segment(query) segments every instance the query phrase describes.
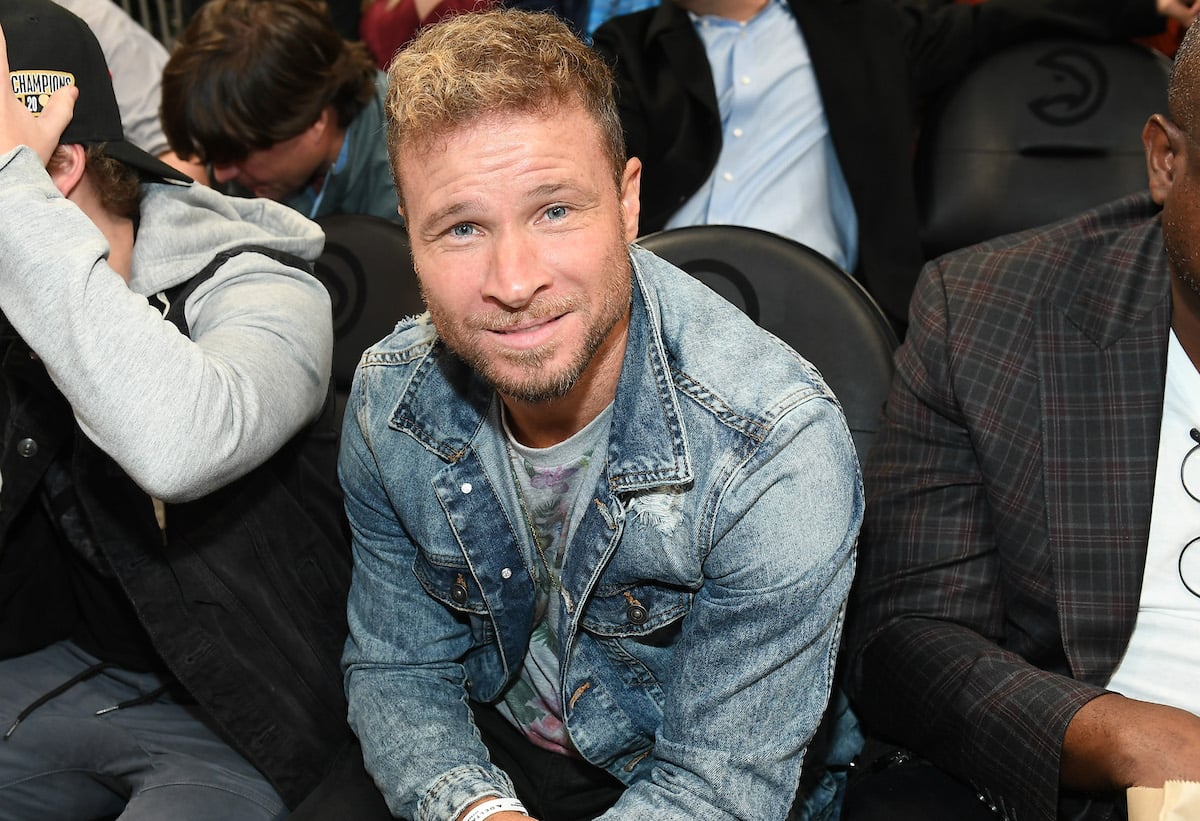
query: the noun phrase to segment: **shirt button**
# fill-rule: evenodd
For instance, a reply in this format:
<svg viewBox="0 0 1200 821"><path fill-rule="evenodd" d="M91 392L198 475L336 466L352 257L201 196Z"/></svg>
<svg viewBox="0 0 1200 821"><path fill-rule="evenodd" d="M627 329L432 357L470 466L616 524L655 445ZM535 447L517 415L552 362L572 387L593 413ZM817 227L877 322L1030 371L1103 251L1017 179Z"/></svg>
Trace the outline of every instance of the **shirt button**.
<svg viewBox="0 0 1200 821"><path fill-rule="evenodd" d="M451 588L451 592L450 594L453 601L460 604L467 602L468 593L466 587L461 584L456 584Z"/></svg>
<svg viewBox="0 0 1200 821"><path fill-rule="evenodd" d="M744 132L741 128L735 128L732 132L734 136L738 138L742 137Z"/></svg>
<svg viewBox="0 0 1200 821"><path fill-rule="evenodd" d="M17 445L17 451L19 455L25 458L29 458L35 456L38 451L38 444L31 438L24 438L19 441Z"/></svg>
<svg viewBox="0 0 1200 821"><path fill-rule="evenodd" d="M749 85L751 82L751 78L748 76L742 76L739 81L744 85Z"/></svg>
<svg viewBox="0 0 1200 821"><path fill-rule="evenodd" d="M506 580L512 578L512 573L511 569L506 567L502 569L501 574L502 578Z"/></svg>
<svg viewBox="0 0 1200 821"><path fill-rule="evenodd" d="M634 604L627 607L627 617L630 622L636 625L643 625L648 619L648 611L641 605Z"/></svg>
<svg viewBox="0 0 1200 821"><path fill-rule="evenodd" d="M469 482L465 482L461 484L460 489L463 494L469 494L472 492L473 488L472 484Z"/></svg>
<svg viewBox="0 0 1200 821"><path fill-rule="evenodd" d="M733 174L729 172L725 172L722 176L725 181L729 182L733 182Z"/></svg>

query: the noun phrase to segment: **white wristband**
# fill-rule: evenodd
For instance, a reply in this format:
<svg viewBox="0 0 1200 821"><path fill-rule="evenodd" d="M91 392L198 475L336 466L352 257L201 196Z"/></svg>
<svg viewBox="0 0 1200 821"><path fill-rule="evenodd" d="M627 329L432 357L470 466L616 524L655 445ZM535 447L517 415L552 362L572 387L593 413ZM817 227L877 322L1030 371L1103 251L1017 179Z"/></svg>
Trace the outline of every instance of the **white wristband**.
<svg viewBox="0 0 1200 821"><path fill-rule="evenodd" d="M506 811L518 812L527 816L527 812L521 801L515 798L493 798L474 806L460 821L481 821L495 814Z"/></svg>

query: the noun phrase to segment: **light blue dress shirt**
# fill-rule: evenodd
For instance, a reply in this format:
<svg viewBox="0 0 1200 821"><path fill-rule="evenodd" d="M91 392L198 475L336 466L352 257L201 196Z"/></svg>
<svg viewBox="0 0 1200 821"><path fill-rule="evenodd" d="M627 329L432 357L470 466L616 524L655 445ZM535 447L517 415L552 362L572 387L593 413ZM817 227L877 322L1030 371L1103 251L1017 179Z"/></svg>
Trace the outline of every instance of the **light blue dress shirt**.
<svg viewBox="0 0 1200 821"><path fill-rule="evenodd" d="M742 23L715 16L690 15L705 46L712 71L722 124L723 146L711 178L669 219L666 228L700 224L737 224L760 228L793 238L821 252L847 270L853 270L857 259L857 218L842 171L835 154L809 53L799 25L783 0L773 0L749 22Z"/></svg>

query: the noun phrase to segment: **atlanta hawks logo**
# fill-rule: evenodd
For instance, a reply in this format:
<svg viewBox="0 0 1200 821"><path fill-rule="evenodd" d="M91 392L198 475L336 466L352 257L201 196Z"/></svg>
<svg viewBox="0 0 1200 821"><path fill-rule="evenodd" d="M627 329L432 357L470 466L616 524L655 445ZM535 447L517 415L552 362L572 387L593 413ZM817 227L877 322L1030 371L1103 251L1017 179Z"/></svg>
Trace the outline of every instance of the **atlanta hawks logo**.
<svg viewBox="0 0 1200 821"><path fill-rule="evenodd" d="M75 84L75 76L67 72L43 70L23 70L11 72L10 77L12 90L34 116L39 116L48 101L51 94L63 87Z"/></svg>

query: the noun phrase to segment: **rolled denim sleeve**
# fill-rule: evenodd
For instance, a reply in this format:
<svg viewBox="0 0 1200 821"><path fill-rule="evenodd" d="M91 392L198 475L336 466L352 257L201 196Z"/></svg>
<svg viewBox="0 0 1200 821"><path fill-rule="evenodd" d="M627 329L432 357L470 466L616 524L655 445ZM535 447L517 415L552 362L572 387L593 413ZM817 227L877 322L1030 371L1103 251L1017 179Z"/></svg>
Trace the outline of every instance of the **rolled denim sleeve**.
<svg viewBox="0 0 1200 821"><path fill-rule="evenodd" d="M394 815L425 821L453 819L475 799L484 795L516 796L508 776L491 764L467 706L465 668L458 662L470 647L469 629L426 594L413 572L416 551L385 489L381 469L359 420L367 415L356 406L352 395L343 430L339 469L353 540L354 570L348 604L349 633L343 657L350 723L361 742L365 763Z"/></svg>
<svg viewBox="0 0 1200 821"><path fill-rule="evenodd" d="M854 572L854 548L863 513L861 481L854 449L836 403L811 392L783 413L769 434L751 451L726 451L698 537L704 578L684 622L673 679L667 681L662 724L655 740L649 776L634 783L604 818L654 817L710 819L783 818L789 809L799 777L802 756L820 720L830 694L847 596Z"/></svg>

